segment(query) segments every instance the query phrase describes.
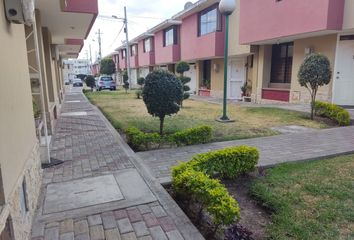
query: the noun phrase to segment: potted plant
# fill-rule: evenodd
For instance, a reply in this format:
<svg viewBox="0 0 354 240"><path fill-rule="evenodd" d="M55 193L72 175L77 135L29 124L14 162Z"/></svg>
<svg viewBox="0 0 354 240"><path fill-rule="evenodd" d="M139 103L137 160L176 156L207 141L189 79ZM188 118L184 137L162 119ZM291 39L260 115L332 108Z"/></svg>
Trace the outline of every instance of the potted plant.
<svg viewBox="0 0 354 240"><path fill-rule="evenodd" d="M248 81L245 81L244 85L241 88L242 94L242 98L244 102L251 102L251 99L250 94L252 90L252 88L251 83L250 85Z"/></svg>

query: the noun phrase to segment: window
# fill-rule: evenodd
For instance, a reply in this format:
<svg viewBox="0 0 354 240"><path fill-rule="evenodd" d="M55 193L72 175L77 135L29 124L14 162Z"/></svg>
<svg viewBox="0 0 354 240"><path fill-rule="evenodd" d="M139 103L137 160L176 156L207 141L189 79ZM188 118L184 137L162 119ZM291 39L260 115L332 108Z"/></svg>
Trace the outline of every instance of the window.
<svg viewBox="0 0 354 240"><path fill-rule="evenodd" d="M164 46L168 46L170 45L177 44L177 31L175 26L173 26L164 30Z"/></svg>
<svg viewBox="0 0 354 240"><path fill-rule="evenodd" d="M212 7L207 9L199 13L198 34L200 36L205 35L209 33L217 31L221 31L221 15L216 5Z"/></svg>
<svg viewBox="0 0 354 240"><path fill-rule="evenodd" d="M152 42L152 38L146 38L148 39L144 39L144 52L152 52L153 50Z"/></svg>
<svg viewBox="0 0 354 240"><path fill-rule="evenodd" d="M273 83L291 83L292 66L293 58L293 44L292 42L290 43L285 43L281 44L273 45L272 50L272 59L271 74L271 78L270 82Z"/></svg>
<svg viewBox="0 0 354 240"><path fill-rule="evenodd" d="M122 54L122 58L126 58L126 49L122 49L124 50L121 50Z"/></svg>
<svg viewBox="0 0 354 240"><path fill-rule="evenodd" d="M131 56L136 56L137 54L137 46L136 45L132 45L131 48Z"/></svg>

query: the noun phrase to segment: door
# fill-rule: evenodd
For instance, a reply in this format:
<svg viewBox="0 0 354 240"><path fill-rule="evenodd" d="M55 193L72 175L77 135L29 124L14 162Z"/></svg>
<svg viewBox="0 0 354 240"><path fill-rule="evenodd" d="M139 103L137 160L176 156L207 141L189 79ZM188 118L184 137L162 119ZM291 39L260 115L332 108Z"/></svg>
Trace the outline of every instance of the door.
<svg viewBox="0 0 354 240"><path fill-rule="evenodd" d="M229 64L228 83L228 99L242 99L242 93L241 88L243 85L245 81L245 68L244 59L232 59L234 60L230 60Z"/></svg>
<svg viewBox="0 0 354 240"><path fill-rule="evenodd" d="M342 105L354 106L354 34L352 37L348 36L341 36L339 42L337 51L338 51L337 55L336 70L334 74L334 92L333 101L335 104Z"/></svg>
<svg viewBox="0 0 354 240"><path fill-rule="evenodd" d="M197 79L196 72L196 68L195 70L196 65L194 64L190 64L190 70L184 73L185 76L191 78L191 81L187 84L190 88L190 93L195 94L197 90L197 84L196 77Z"/></svg>

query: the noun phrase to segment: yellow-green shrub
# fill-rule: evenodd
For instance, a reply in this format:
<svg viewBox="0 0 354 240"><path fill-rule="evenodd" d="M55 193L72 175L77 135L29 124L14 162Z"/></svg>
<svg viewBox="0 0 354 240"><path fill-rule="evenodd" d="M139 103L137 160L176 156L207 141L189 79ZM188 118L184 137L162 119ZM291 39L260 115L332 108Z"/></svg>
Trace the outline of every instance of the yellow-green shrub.
<svg viewBox="0 0 354 240"><path fill-rule="evenodd" d="M137 150L147 150L151 148L151 145L159 145L161 142L161 137L159 134L155 133L145 133L134 127L131 127L125 130L128 144L134 149Z"/></svg>
<svg viewBox="0 0 354 240"><path fill-rule="evenodd" d="M176 193L191 197L194 201L199 202L212 217L215 225L228 225L234 222L240 218L240 210L236 201L228 192L226 188L217 180L210 178L209 175L214 176L216 174L221 177L234 178L243 173L253 170L258 162L259 156L258 150L252 147L244 146L239 146L197 155L189 162L181 163L177 166L172 168L172 184Z"/></svg>
<svg viewBox="0 0 354 240"><path fill-rule="evenodd" d="M238 204L234 198L230 196L226 188L217 180L209 178L206 174L192 169L186 169L186 170L177 175L173 179L173 187L176 192L192 197L194 201L196 201L200 203L212 217L213 221L216 225L227 225L231 224L236 221L240 218L240 210Z"/></svg>
<svg viewBox="0 0 354 240"><path fill-rule="evenodd" d="M339 125L341 126L345 126L350 125L350 115L348 111L341 107L337 105L325 102L316 101L315 104L315 113L316 115L328 118L334 121Z"/></svg>
<svg viewBox="0 0 354 240"><path fill-rule="evenodd" d="M209 126L204 125L200 126L175 133L171 136L171 140L179 146L184 145L190 145L197 144L206 143L210 141L212 137L212 128Z"/></svg>

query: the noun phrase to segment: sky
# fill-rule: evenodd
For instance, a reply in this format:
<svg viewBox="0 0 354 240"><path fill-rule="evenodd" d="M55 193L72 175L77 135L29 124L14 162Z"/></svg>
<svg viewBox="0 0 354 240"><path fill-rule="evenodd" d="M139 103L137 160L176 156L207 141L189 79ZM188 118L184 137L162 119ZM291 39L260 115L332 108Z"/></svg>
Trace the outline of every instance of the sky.
<svg viewBox="0 0 354 240"><path fill-rule="evenodd" d="M127 6L128 28L129 40L145 32L150 28L171 17L183 9L184 5L188 0L98 0L99 8L99 16L110 16L114 15L118 17L124 17L124 6ZM114 51L118 47L122 45L122 41L125 40L125 35L123 30L121 31L123 24L121 21L114 19L110 19L98 17L97 18L93 26L81 52L78 58L85 59L89 59L90 55L89 47L91 44L91 51L93 62L96 58L98 53L98 28L102 33L101 37L102 47L102 55L103 57Z"/></svg>

